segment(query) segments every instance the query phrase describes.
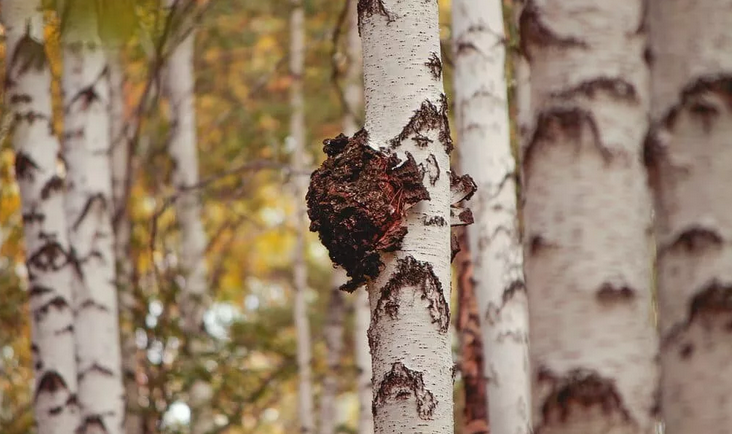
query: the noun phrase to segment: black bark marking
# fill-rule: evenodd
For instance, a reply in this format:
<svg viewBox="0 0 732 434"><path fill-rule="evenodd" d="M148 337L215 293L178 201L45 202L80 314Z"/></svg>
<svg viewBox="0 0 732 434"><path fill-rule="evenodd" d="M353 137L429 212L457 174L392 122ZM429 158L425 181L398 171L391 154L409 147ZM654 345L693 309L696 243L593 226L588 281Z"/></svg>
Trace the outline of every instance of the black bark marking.
<svg viewBox="0 0 732 434"><path fill-rule="evenodd" d="M111 312L111 311L108 306L105 305L97 302L91 299L86 299L79 307L79 311L89 309L94 309L105 312Z"/></svg>
<svg viewBox="0 0 732 434"><path fill-rule="evenodd" d="M74 230L78 230L78 229L81 224L85 219L90 211L94 208L95 203L99 203L100 208L103 211L107 209L107 200L102 193L98 193L92 195L88 198L82 211L77 219L72 226Z"/></svg>
<svg viewBox="0 0 732 434"><path fill-rule="evenodd" d="M52 193L62 193L64 190L64 183L63 179L55 175L50 178L42 188L41 192L41 196L43 200L48 199Z"/></svg>
<svg viewBox="0 0 732 434"><path fill-rule="evenodd" d="M96 433L107 433L108 431L104 423L101 415L91 415L86 417L85 417L81 425L78 429L79 434Z"/></svg>
<svg viewBox="0 0 732 434"><path fill-rule="evenodd" d="M544 236L540 235L532 235L529 239L529 255L537 255L546 250L557 246L553 243L549 242Z"/></svg>
<svg viewBox="0 0 732 434"><path fill-rule="evenodd" d="M30 287L29 292L29 296L30 298L43 296L50 293L54 292L53 288L46 287L42 285L36 284L35 284Z"/></svg>
<svg viewBox="0 0 732 434"><path fill-rule="evenodd" d="M89 367L78 373L78 378L81 382L88 374L96 373L101 375L105 377L113 377L115 374L113 370L107 367L105 367L97 363L94 363Z"/></svg>
<svg viewBox="0 0 732 434"><path fill-rule="evenodd" d="M18 180L23 180L34 181L34 172L40 168L31 157L30 155L25 153L21 151L18 151L15 156L15 160L14 165L15 173Z"/></svg>
<svg viewBox="0 0 732 434"><path fill-rule="evenodd" d="M638 102L638 94L635 85L621 78L613 77L598 77L591 80L582 82L571 88L561 92L552 93L552 97L567 99L571 99L578 95L593 99L600 93L605 93L617 99L632 102Z"/></svg>
<svg viewBox="0 0 732 434"><path fill-rule="evenodd" d="M388 401L395 400L404 400L412 396L416 399L417 409L419 417L424 420L431 420L435 409L437 405L437 401L433 394L426 388L423 378L423 373L409 369L400 362L394 362L390 371L385 374L374 397L373 407L372 411L375 415L379 406L384 406Z"/></svg>
<svg viewBox="0 0 732 434"><path fill-rule="evenodd" d="M361 35L363 23L364 19L378 14L383 16L387 19L387 23L390 23L394 21L394 17L385 7L383 0L359 0L357 6L358 21L359 35Z"/></svg>
<svg viewBox="0 0 732 434"><path fill-rule="evenodd" d="M375 150L367 145L368 135L365 130L361 130L350 139L343 135L324 141L324 152L329 156L312 175L306 198L311 231L318 232L321 241L328 250L331 260L345 269L351 280L340 288L351 292L368 280L377 277L383 266L379 253L398 250L408 229L403 224L409 208L421 200L429 200L429 194L422 183L420 171L413 157L407 152L407 160L401 162L398 157Z"/></svg>
<svg viewBox="0 0 732 434"><path fill-rule="evenodd" d="M715 228L694 225L686 228L680 232L678 236L669 243L659 248L659 256L669 252L683 252L687 254L694 254L712 248L720 248L724 242L718 230Z"/></svg>
<svg viewBox="0 0 732 434"><path fill-rule="evenodd" d="M423 224L427 226L438 226L442 227L447 225L447 223L445 219L441 216L426 216L426 214L423 218Z"/></svg>
<svg viewBox="0 0 732 434"><path fill-rule="evenodd" d="M502 295L502 304L505 305L518 293L526 293L526 288L525 283L523 279L516 279L511 281L509 285L505 287Z"/></svg>
<svg viewBox="0 0 732 434"><path fill-rule="evenodd" d="M535 431L540 433L546 430L552 430L552 427L564 423L572 414L583 413L593 407L598 407L607 415L619 415L627 424L632 424L633 420L622 399L613 380L605 378L595 371L586 369L576 369L560 377L544 367L539 367L537 374L537 382L550 387L550 392L543 402L542 407L542 418L539 422Z"/></svg>
<svg viewBox="0 0 732 434"><path fill-rule="evenodd" d="M679 354L680 358L685 359L685 360L691 358L694 352L694 348L693 344L689 343L685 343L687 344L682 345L679 351Z"/></svg>
<svg viewBox="0 0 732 434"><path fill-rule="evenodd" d="M719 281L715 280L694 296L690 303L689 320L689 324L698 321L708 321L715 318L722 317L727 321L728 330L732 323L732 284L723 284Z"/></svg>
<svg viewBox="0 0 732 434"><path fill-rule="evenodd" d="M428 60L425 64L428 68L432 76L435 80L439 80L442 75L442 63L437 53L432 52Z"/></svg>
<svg viewBox="0 0 732 434"><path fill-rule="evenodd" d="M446 96L443 94L440 96L439 107L428 100L424 101L403 129L396 137L389 141L389 144L392 149L396 149L407 139L412 138L418 146L425 147L432 141L425 134L430 131L434 130L438 130L438 139L443 146L448 155L454 147L450 135L449 123L447 114L448 104Z"/></svg>
<svg viewBox="0 0 732 434"><path fill-rule="evenodd" d="M44 316L48 314L48 313L52 308L56 310L63 310L70 309L70 305L66 299L60 296L56 296L35 310L33 313L35 321L41 321Z"/></svg>
<svg viewBox="0 0 732 434"><path fill-rule="evenodd" d="M477 186L471 176L466 174L467 175L458 176L453 169L450 173L451 205L455 205L461 201L466 200L470 200L477 190Z"/></svg>
<svg viewBox="0 0 732 434"><path fill-rule="evenodd" d="M630 301L634 299L636 295L636 291L632 288L628 286L617 286L610 283L606 282L597 290L596 297L601 303L606 304L623 301Z"/></svg>
<svg viewBox="0 0 732 434"><path fill-rule="evenodd" d="M381 290L376 309L377 312L386 312L392 319L397 319L399 311L398 293L407 287L416 288L420 293L422 299L428 301L428 309L433 323L438 324L440 333L445 333L449 330L450 313L441 283L435 274L432 265L428 262L418 261L410 255L398 260L396 270Z"/></svg>
<svg viewBox="0 0 732 434"><path fill-rule="evenodd" d="M81 101L82 106L82 110L87 110L93 103L101 101L101 97L97 94L95 89L96 83L91 84L78 92L72 99L69 103L68 107L72 106L72 105L78 101ZM103 71L101 75L105 75Z"/></svg>
<svg viewBox="0 0 732 434"><path fill-rule="evenodd" d="M32 98L30 95L24 94L14 94L10 96L9 101L11 105L28 103L32 102Z"/></svg>
<svg viewBox="0 0 732 434"><path fill-rule="evenodd" d="M30 256L27 260L29 268L36 269L43 271L58 271L70 262L70 256L68 252L64 250L63 246L55 240L55 237L51 236L43 237L46 242Z"/></svg>
<svg viewBox="0 0 732 434"><path fill-rule="evenodd" d="M440 177L440 168L436 158L434 154L430 154L425 162L419 164L420 171L423 181L426 174L428 176L428 180L431 186L435 186Z"/></svg>
<svg viewBox="0 0 732 434"><path fill-rule="evenodd" d="M710 130L713 119L717 117L719 113L719 108L704 100L704 96L716 95L726 106L727 110L732 110L732 74L720 74L714 75L702 76L691 82L682 90L679 96L679 103L669 109L656 129L662 126L666 128L670 131L674 130L680 113L684 110L701 120L707 132Z"/></svg>
<svg viewBox="0 0 732 434"><path fill-rule="evenodd" d="M40 379L36 388L34 401L36 401L41 393L49 393L53 394L60 391L67 391L68 389L67 383L59 373L55 371L46 371Z"/></svg>
<svg viewBox="0 0 732 434"><path fill-rule="evenodd" d="M11 69L18 67L18 73L21 75L32 69L39 72L43 70L47 66L48 62L43 44L33 39L30 35L30 29L28 28L25 35L20 39L11 59Z"/></svg>
<svg viewBox="0 0 732 434"><path fill-rule="evenodd" d="M520 52L529 60L531 60L530 46L547 47L552 47L561 49L566 48L578 48L585 49L589 46L586 42L571 36L565 37L557 34L542 21L540 12L534 1L530 0L526 4L519 18Z"/></svg>
<svg viewBox="0 0 732 434"><path fill-rule="evenodd" d="M613 154L602 142L599 130L592 113L579 107L554 107L539 113L535 130L524 153L523 161L526 178L525 183L528 183L528 176L531 172L529 169L533 163L537 149L543 146L561 146L574 141L580 147L581 143L583 130L588 127L592 135L592 142L599 152L603 160L607 165L612 160Z"/></svg>

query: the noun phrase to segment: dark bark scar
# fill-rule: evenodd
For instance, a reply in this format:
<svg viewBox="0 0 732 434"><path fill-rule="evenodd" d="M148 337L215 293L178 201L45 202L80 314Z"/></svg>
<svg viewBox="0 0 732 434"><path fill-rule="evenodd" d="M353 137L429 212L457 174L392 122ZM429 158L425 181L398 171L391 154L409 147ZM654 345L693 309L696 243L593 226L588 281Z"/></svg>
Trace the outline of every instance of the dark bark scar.
<svg viewBox="0 0 732 434"><path fill-rule="evenodd" d="M431 420L435 409L438 403L432 392L427 389L424 381L422 373L408 368L401 362L394 362L390 370L384 375L375 394L372 413L376 414L378 408L385 405L389 401L405 400L412 396L415 398L419 417L424 420Z"/></svg>

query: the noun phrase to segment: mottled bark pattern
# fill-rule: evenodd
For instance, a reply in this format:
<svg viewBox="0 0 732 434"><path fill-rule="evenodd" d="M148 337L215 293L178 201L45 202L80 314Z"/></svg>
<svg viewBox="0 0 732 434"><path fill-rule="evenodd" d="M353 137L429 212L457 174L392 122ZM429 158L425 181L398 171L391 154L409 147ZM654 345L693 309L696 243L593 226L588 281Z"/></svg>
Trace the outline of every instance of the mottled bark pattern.
<svg viewBox="0 0 732 434"><path fill-rule="evenodd" d="M641 155L647 124L647 69L644 59L646 36L640 25L644 14L643 0L612 3L593 1L536 0L527 2L519 20L522 46L531 66L531 96L532 130L524 145L523 160L526 278L530 309L533 398L533 422L536 433L653 433L657 375L656 358L657 340L651 319L650 296L651 271L650 208Z"/></svg>
<svg viewBox="0 0 732 434"><path fill-rule="evenodd" d="M661 411L667 434L698 432L714 434L727 433L732 422L732 401L729 396L732 389L732 241L732 145L732 60L729 48L732 44L732 0L697 2L687 0L653 1L649 3L650 61L652 79L651 110L653 123L646 145L646 158L651 186L655 194L658 267L659 319L661 335Z"/></svg>
<svg viewBox="0 0 732 434"><path fill-rule="evenodd" d="M73 265L64 212L64 183L57 170L57 157L60 146L52 128L51 71L45 51L43 18L39 0L3 0L0 4L6 39L6 106L15 116L12 140L15 151L15 174L20 189L28 274L31 321L31 346L34 368L33 406L38 434L75 434L80 422L78 410L73 307Z"/></svg>
<svg viewBox="0 0 732 434"><path fill-rule="evenodd" d="M115 272L114 236L112 225L112 194L110 156L108 71L100 40L96 33L96 18L89 5L72 2L67 7L63 46L63 70L62 85L65 109L63 158L67 166L67 186L66 215L76 274L75 285L75 323L79 389L78 398L82 420L78 434L118 434L122 432L124 407Z"/></svg>
<svg viewBox="0 0 732 434"><path fill-rule="evenodd" d="M429 200L421 200L408 210L404 222L406 230L399 250L381 254L383 265L377 277L369 281L369 295L372 312L369 336L373 365L375 434L453 433L452 367L449 333L450 267L450 238L449 225L436 222L448 222L450 201L449 151L452 145L445 115L447 107L441 80L436 73L440 50L437 2L418 0L361 0L358 7L360 31L363 41L366 114L365 130L371 147L395 153L403 163L409 154L421 169L422 183L429 194Z"/></svg>

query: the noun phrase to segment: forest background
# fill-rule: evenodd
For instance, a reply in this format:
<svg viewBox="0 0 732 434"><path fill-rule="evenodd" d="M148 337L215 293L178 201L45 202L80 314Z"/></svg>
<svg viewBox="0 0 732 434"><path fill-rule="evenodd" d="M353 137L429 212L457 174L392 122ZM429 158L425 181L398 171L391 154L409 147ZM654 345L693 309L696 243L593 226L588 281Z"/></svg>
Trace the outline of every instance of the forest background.
<svg viewBox="0 0 732 434"><path fill-rule="evenodd" d="M259 1L239 0L198 2L194 12L196 35L194 63L195 97L202 218L209 242L205 253L213 302L204 319L214 345L207 354L194 360L179 350L183 334L177 302L180 272L176 252L179 235L172 204L178 193L169 181L172 169L166 146L170 128L169 107L156 90L157 73L155 57L165 22L155 1L135 2L135 26L123 50L125 110L124 119L131 125L139 121L130 204L132 231L131 259L134 265L135 331L139 364L138 381L142 385L141 410L147 426L160 433L185 432L190 415L183 394L194 380L203 379L212 385L218 433L284 433L298 430L297 397L296 331L293 321L293 256L297 232L293 217L296 209L291 187L294 175L289 166L292 150L288 143L292 76L288 68L291 1L281 0ZM0 156L0 416L0 432L8 434L30 433L33 425L30 326L20 198L13 169L14 154L7 132L7 120L4 115ZM349 62L345 47L348 22L343 2L308 0L304 2L306 29L304 83L307 138L308 171L324 158L321 141L341 133L344 113L343 78ZM354 356L353 296L344 296L343 347L336 373L327 367L324 333L333 291L331 262L316 235L308 232L306 242L308 281L307 302L313 353L312 363L315 403L327 376L335 377L338 389L337 410L338 433L356 432L358 408ZM49 10L45 37L52 71L56 130L62 130L60 83L61 67L60 26L57 18ZM440 15L445 87L452 102L450 1L440 1ZM461 432L462 384L459 374L456 383L456 432ZM5 70L5 48L0 44L0 69ZM509 49L516 33L508 20ZM454 361L459 361L458 339L454 339ZM510 4L507 0L505 16L510 17ZM509 97L514 87L509 79Z"/></svg>

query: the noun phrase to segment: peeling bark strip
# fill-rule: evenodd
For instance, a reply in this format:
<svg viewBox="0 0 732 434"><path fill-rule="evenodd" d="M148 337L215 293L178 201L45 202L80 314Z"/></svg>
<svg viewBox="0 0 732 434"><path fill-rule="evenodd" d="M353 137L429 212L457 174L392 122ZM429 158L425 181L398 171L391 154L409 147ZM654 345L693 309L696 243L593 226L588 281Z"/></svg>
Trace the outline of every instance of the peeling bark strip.
<svg viewBox="0 0 732 434"><path fill-rule="evenodd" d="M118 327L115 259L112 223L112 197L108 103L109 99L108 70L99 38L96 33L97 23L93 8L86 3L70 2L66 6L63 38L63 66L62 85L65 113L64 125L65 129L63 157L67 167L67 188L65 212L73 260L76 271L74 282L76 315L75 321L77 368L79 385L78 400L82 421L78 434L93 433L120 434L122 430L124 403L121 370L121 353Z"/></svg>
<svg viewBox="0 0 732 434"><path fill-rule="evenodd" d="M7 107L15 115L11 138L15 154L15 172L20 192L27 266L29 278L29 302L31 318L31 348L34 372L33 409L38 434L75 434L80 422L77 398L78 386L74 348L73 273L64 207L63 182L57 172L57 157L60 147L52 129L51 73L45 50L43 17L39 0L0 0L2 23L5 29L7 62L5 82Z"/></svg>
<svg viewBox="0 0 732 434"><path fill-rule="evenodd" d="M428 300L428 309L433 323L438 324L440 333L446 333L449 327L450 317L450 311L445 298L443 288L430 263L418 261L411 256L407 256L397 261L397 267L387 283L381 289L381 296L376 307L376 311L384 311L394 319L398 319L399 309L399 301L398 292L407 288L416 288L422 300Z"/></svg>
<svg viewBox="0 0 732 434"><path fill-rule="evenodd" d="M536 433L638 434L654 432L657 389L658 338L650 318L652 269L649 193L641 157L648 126L649 107L647 66L643 56L647 45L645 34L637 28L643 17L643 0L610 3L593 0L581 0L570 2L529 0L519 20L523 51L531 58L531 81L532 131L522 151L525 239L525 268L531 330L532 394L532 421Z"/></svg>
<svg viewBox="0 0 732 434"><path fill-rule="evenodd" d="M728 432L732 421L732 401L728 398L732 385L732 339L732 211L731 207L732 163L732 62L728 48L732 43L732 14L718 12L732 9L732 0L716 0L700 3L684 0L648 1L648 27L650 34L652 123L644 151L650 185L655 195L659 327L662 341L661 356L660 410L667 434L698 432L721 434Z"/></svg>
<svg viewBox="0 0 732 434"><path fill-rule="evenodd" d="M410 369L406 367L401 362L397 362L392 365L391 370L384 376L374 397L374 407L382 405L389 400L406 400L413 396L416 401L417 411L421 419L431 421L437 402L434 396L430 391L426 389L422 373Z"/></svg>
<svg viewBox="0 0 732 434"><path fill-rule="evenodd" d="M307 195L308 215L311 221L310 230L319 233L322 244L328 249L331 260L345 269L351 279L341 289L351 292L367 281L376 277L383 265L378 253L394 251L399 248L407 230L403 224L407 209L422 200L429 199L429 194L422 184L420 174L413 157L409 154L406 161L400 162L395 154L388 155L367 146L368 135L364 129L350 139L341 134L334 139L324 141L324 151L328 156L319 169L313 173Z"/></svg>

